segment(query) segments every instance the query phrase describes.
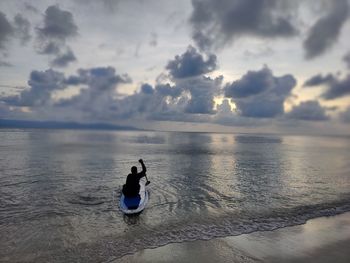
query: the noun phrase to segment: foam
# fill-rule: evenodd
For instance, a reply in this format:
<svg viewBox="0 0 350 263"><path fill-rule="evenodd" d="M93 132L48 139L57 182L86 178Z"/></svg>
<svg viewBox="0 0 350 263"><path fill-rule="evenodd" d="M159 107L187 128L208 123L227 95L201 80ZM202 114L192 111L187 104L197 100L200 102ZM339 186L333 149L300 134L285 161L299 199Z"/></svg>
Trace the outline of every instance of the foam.
<svg viewBox="0 0 350 263"><path fill-rule="evenodd" d="M92 244L82 244L65 254L65 259L74 260L94 259L94 261L107 260L112 261L128 254L132 254L140 250L150 248L155 248L172 243L178 243L199 240L207 240L219 237L233 236L251 233L257 231L269 231L289 226L304 224L307 220L318 217L329 216L333 216L345 212L350 211L350 200L343 200L342 202L305 206L287 210L287 209L276 211L268 215L248 216L226 215L220 218L204 219L200 221L191 223L183 222L142 229L141 231L129 232L122 236L111 236Z"/></svg>

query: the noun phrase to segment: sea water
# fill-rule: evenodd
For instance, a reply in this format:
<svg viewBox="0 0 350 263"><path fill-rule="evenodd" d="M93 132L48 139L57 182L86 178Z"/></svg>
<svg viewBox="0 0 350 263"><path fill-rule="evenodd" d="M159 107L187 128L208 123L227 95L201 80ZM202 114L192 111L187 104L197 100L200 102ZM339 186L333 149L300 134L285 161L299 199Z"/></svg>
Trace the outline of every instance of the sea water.
<svg viewBox="0 0 350 263"><path fill-rule="evenodd" d="M21 129L0 129L0 261L55 262L97 262L113 260L145 248L152 248L171 243L235 235L304 223L308 219L320 216L333 215L350 210L350 137L324 137L272 135L125 131L93 131ZM120 192L131 166L137 165L140 158L144 160L147 170L150 199L147 207L139 216L131 217L124 216L119 209Z"/></svg>

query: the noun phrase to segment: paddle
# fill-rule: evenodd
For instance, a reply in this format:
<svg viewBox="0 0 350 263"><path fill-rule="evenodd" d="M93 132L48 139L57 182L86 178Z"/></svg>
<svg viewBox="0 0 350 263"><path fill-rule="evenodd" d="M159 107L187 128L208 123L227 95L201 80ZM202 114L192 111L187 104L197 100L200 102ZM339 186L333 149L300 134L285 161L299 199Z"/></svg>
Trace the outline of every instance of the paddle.
<svg viewBox="0 0 350 263"><path fill-rule="evenodd" d="M147 180L145 185L147 186L148 185L151 183L148 179L145 173L145 176L146 180Z"/></svg>
<svg viewBox="0 0 350 263"><path fill-rule="evenodd" d="M142 159L139 160L139 161L141 164L144 171L146 172L146 168L144 164ZM146 184L145 183L146 186L150 184L150 182L147 177L146 173L145 172Z"/></svg>

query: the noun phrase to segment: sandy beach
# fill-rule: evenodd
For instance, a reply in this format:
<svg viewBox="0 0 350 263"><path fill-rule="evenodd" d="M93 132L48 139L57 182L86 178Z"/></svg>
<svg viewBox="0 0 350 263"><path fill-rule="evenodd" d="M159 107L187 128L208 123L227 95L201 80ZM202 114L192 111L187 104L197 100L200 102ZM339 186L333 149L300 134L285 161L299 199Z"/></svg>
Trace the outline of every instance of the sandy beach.
<svg viewBox="0 0 350 263"><path fill-rule="evenodd" d="M146 249L138 252L132 255L128 255L113 261L125 263L132 262L333 262L350 262L350 212L339 215L330 217L325 217L309 220L306 224L278 229L272 231L260 232L214 239L206 241L199 241L171 244L153 249Z"/></svg>

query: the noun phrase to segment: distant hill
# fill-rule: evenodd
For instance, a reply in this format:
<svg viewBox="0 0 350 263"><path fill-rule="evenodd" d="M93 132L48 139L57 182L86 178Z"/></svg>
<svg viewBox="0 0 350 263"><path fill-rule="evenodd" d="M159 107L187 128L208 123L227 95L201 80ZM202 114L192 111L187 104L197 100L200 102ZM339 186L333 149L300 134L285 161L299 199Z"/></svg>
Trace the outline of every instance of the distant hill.
<svg viewBox="0 0 350 263"><path fill-rule="evenodd" d="M68 129L91 130L141 130L136 128L127 126L122 126L110 124L102 123L87 123L67 122L45 121L36 121L20 120L0 119L0 128L27 128L50 129Z"/></svg>

